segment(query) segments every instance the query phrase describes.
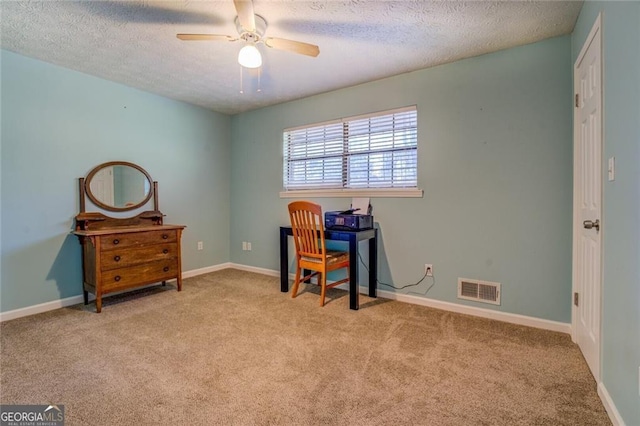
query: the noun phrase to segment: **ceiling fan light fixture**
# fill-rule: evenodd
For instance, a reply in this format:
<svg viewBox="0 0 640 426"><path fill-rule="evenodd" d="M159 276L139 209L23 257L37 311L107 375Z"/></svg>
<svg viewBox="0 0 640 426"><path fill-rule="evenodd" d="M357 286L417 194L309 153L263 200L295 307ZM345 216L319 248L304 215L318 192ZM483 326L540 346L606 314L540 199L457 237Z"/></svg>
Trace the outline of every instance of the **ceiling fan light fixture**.
<svg viewBox="0 0 640 426"><path fill-rule="evenodd" d="M240 65L246 68L259 68L262 64L262 59L261 55L259 51L254 44L248 44L242 48L239 52L238 57L238 61Z"/></svg>

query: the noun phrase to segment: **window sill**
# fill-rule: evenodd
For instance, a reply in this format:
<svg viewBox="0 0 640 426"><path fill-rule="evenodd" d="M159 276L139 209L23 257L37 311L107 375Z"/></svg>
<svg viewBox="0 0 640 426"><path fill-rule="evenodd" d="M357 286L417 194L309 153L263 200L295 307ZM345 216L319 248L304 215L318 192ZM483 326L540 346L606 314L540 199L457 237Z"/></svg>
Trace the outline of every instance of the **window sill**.
<svg viewBox="0 0 640 426"><path fill-rule="evenodd" d="M370 188L368 189L327 189L301 190L281 191L279 195L282 198L326 197L359 197L382 198L423 198L423 190L415 188L391 188L387 189L383 188L377 189Z"/></svg>

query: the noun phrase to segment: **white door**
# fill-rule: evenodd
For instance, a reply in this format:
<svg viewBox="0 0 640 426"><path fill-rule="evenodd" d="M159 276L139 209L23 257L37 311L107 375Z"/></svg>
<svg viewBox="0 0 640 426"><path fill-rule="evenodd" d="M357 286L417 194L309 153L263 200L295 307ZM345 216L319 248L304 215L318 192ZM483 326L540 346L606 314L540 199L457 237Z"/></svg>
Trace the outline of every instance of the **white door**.
<svg viewBox="0 0 640 426"><path fill-rule="evenodd" d="M576 62L574 69L575 99L576 105L574 119L575 126L574 141L574 280L574 306L573 317L574 337L582 352L597 382L599 382L600 364L601 267L601 229L602 135L602 91L600 18L599 16Z"/></svg>

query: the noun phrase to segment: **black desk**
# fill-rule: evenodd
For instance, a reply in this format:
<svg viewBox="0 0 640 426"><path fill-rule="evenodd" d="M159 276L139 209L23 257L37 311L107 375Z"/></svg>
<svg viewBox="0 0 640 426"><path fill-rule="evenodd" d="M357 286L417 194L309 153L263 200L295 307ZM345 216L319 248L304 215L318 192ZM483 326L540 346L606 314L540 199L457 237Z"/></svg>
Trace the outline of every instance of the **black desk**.
<svg viewBox="0 0 640 426"><path fill-rule="evenodd" d="M350 262L349 273L349 285L350 309L359 310L358 268L358 243L365 240L369 240L369 297L377 297L377 228L359 231L325 230L325 240L332 240L347 241L349 245L349 258ZM293 232L291 226L282 226L280 229L280 258L281 292L288 292L289 283L288 264L288 236L292 236Z"/></svg>

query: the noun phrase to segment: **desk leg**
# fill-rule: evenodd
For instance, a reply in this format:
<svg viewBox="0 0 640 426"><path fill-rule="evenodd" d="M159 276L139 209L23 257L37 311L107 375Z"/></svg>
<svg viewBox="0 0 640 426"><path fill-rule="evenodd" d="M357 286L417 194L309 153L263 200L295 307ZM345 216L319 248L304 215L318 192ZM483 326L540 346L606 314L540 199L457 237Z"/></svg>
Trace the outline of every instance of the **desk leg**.
<svg viewBox="0 0 640 426"><path fill-rule="evenodd" d="M359 299L358 276L358 243L355 233L349 236L349 257L350 261L349 274L349 287L350 309L355 310L359 310Z"/></svg>
<svg viewBox="0 0 640 426"><path fill-rule="evenodd" d="M378 229L375 230L374 238L369 239L369 297L377 298L377 237Z"/></svg>
<svg viewBox="0 0 640 426"><path fill-rule="evenodd" d="M285 231L281 230L280 233L280 268L281 288L281 292L288 292L288 237Z"/></svg>

